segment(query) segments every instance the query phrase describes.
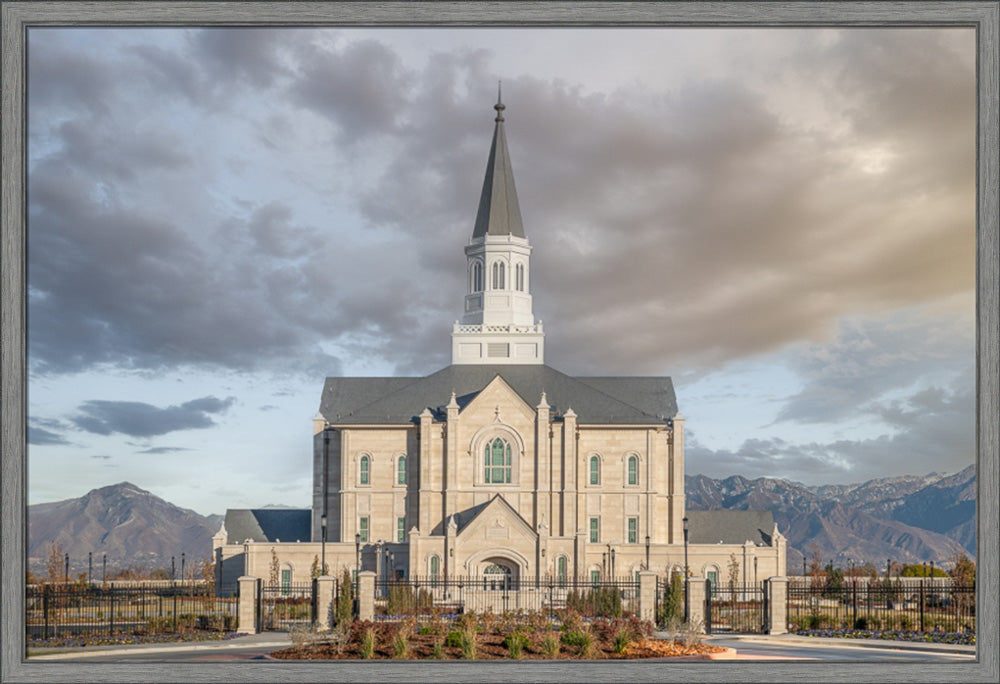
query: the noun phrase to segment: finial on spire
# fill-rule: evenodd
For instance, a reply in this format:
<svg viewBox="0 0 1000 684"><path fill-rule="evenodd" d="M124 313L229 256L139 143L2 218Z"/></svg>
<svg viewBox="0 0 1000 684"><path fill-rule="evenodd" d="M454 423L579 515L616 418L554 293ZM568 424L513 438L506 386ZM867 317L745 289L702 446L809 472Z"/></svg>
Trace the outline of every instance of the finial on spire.
<svg viewBox="0 0 1000 684"><path fill-rule="evenodd" d="M498 97L497 104L493 107L497 112L496 122L503 122L504 118L502 112L505 108L505 106L502 102L501 93L501 85L502 81L498 80Z"/></svg>

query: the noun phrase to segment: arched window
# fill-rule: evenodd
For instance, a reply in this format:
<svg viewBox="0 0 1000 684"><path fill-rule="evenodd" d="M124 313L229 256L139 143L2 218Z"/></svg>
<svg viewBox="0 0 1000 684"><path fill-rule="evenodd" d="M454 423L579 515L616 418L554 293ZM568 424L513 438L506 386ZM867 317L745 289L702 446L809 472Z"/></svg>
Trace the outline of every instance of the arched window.
<svg viewBox="0 0 1000 684"><path fill-rule="evenodd" d="M492 270L492 289L505 289L505 264L499 261L493 263Z"/></svg>
<svg viewBox="0 0 1000 684"><path fill-rule="evenodd" d="M515 286L518 291L524 291L524 265L519 263L515 267Z"/></svg>
<svg viewBox="0 0 1000 684"><path fill-rule="evenodd" d="M629 455L627 463L627 481L629 485L638 485L638 458L634 455Z"/></svg>
<svg viewBox="0 0 1000 684"><path fill-rule="evenodd" d="M436 581L438 579L439 571L439 560L437 556L433 555L430 559L430 573L432 580Z"/></svg>
<svg viewBox="0 0 1000 684"><path fill-rule="evenodd" d="M472 267L471 290L473 292L479 292L483 290L483 274L482 263L478 261L474 261Z"/></svg>
<svg viewBox="0 0 1000 684"><path fill-rule="evenodd" d="M397 462L397 484L404 485L406 484L406 455L399 455Z"/></svg>
<svg viewBox="0 0 1000 684"><path fill-rule="evenodd" d="M511 483L512 459L511 448L507 441L500 437L487 441L484 447L484 482L489 483L500 483L507 484Z"/></svg>
<svg viewBox="0 0 1000 684"><path fill-rule="evenodd" d="M361 457L360 464L360 485L366 485L370 484L370 461L369 456L365 455Z"/></svg>
<svg viewBox="0 0 1000 684"><path fill-rule="evenodd" d="M567 566L568 564L566 556L559 556L557 560L557 577L560 586L565 586L567 582Z"/></svg>
<svg viewBox="0 0 1000 684"><path fill-rule="evenodd" d="M600 462L598 456L595 455L590 458L590 485L598 485L600 482Z"/></svg>

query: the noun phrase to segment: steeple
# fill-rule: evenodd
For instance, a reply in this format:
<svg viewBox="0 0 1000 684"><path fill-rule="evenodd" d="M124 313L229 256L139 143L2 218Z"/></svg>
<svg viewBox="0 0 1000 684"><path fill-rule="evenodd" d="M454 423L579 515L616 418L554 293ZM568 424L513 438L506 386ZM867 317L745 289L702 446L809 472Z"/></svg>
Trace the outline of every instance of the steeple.
<svg viewBox="0 0 1000 684"><path fill-rule="evenodd" d="M530 291L530 245L525 237L505 135L502 97L498 86L494 132L473 235L465 250L468 262L468 286L461 323L456 322L453 331L453 364L543 364L544 336L541 323L535 324Z"/></svg>
<svg viewBox="0 0 1000 684"><path fill-rule="evenodd" d="M510 235L525 238L519 207L504 127L504 118L503 113L505 106L502 101L499 83L497 103L494 108L497 112L493 137L473 235L474 239L486 235Z"/></svg>

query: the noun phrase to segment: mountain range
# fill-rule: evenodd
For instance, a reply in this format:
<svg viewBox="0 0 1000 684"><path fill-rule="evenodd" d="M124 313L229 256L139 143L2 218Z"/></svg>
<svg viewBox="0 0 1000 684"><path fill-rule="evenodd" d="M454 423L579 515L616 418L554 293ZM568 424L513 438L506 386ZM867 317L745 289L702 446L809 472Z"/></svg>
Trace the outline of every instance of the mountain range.
<svg viewBox="0 0 1000 684"><path fill-rule="evenodd" d="M858 484L810 486L778 478L747 479L737 475L720 480L698 475L684 477L689 510L769 510L788 541L787 569L790 574L801 573L803 558L812 557L814 543L824 564L831 561L840 566L869 561L882 568L887 559L902 563L949 560L958 549L975 558L975 465L956 473L882 478ZM218 531L223 515L203 516L194 511L180 508L130 483L124 482L92 490L80 498L32 505L28 507L28 569L43 574L50 543L54 540L71 558L71 574L87 571L87 553L91 551L95 568L100 566L106 553L111 570L131 566L150 569L169 568L172 556L178 570L182 552L192 564L211 556L211 537Z"/></svg>

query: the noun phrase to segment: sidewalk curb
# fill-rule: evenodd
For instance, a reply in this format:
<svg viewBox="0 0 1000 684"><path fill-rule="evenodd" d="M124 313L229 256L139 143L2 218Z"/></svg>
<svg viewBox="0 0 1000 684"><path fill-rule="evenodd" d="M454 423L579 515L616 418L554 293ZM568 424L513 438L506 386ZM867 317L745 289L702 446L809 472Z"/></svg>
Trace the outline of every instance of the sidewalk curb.
<svg viewBox="0 0 1000 684"><path fill-rule="evenodd" d="M37 653L26 658L29 662L40 661L75 659L106 656L124 653L146 653L151 654L160 653L196 651L206 651L210 650L223 652L236 648L245 648L247 643L234 638L225 642L216 642L200 644L193 644L189 642L180 642L175 645L161 645L147 646L143 645L125 646L110 648L98 647L93 649L81 648L72 651L62 650L58 653L44 654ZM256 642L251 645L265 649L280 649L290 645L290 641L286 640Z"/></svg>
<svg viewBox="0 0 1000 684"><path fill-rule="evenodd" d="M960 654L975 654L977 647L973 645L941 644L907 641L900 641L869 639L856 639L813 637L802 637L774 635L725 635L718 634L709 636L729 639L738 641L775 643L780 644L812 645L877 648L884 649L921 651Z"/></svg>

